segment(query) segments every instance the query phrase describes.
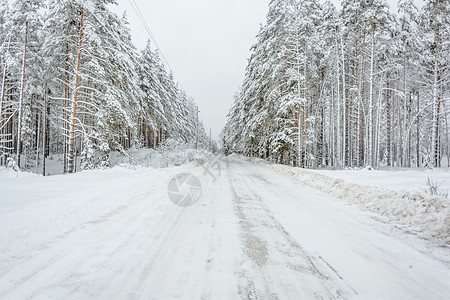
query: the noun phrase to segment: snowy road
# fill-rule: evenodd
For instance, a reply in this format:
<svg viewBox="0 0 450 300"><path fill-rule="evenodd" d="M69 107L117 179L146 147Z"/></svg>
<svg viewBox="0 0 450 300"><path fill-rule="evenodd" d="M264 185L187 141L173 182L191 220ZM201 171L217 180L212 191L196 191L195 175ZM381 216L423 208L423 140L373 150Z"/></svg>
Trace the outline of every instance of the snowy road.
<svg viewBox="0 0 450 300"><path fill-rule="evenodd" d="M205 174L203 166L193 164L169 169L105 172L91 172L62 176L2 180L0 187L8 195L18 192L19 201L0 200L0 299L40 298L45 299L89 298L102 299L376 299L447 299L450 294L450 267L427 254L422 246L392 230L391 225L327 195L295 183L287 177L275 173L263 165L233 157L220 160L221 172L215 167ZM191 172L201 179L203 190L202 199L192 207L180 208L170 202L166 190L168 181L179 172ZM25 189L17 191L21 183Z"/></svg>

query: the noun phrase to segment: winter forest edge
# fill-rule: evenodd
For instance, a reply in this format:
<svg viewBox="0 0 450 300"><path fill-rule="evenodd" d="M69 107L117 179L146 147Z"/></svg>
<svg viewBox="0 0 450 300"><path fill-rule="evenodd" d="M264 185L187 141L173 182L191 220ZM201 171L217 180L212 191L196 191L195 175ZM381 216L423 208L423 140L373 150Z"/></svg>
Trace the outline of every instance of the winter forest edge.
<svg viewBox="0 0 450 300"><path fill-rule="evenodd" d="M139 55L131 41L131 36L125 16L121 18L109 10L108 5L116 4L116 0L18 0L12 1L0 0L0 37L1 41L0 56L1 85L0 106L0 165L11 163L18 164L21 169L34 171L40 164L40 172L45 174L45 158L53 154L63 157L61 172L70 173L76 171L77 156L79 163L78 169L90 169L109 166L110 152L115 151L123 153L130 148L156 148L165 144L184 144L188 147L208 148L209 141L203 126L198 119L197 106L178 84L171 73L166 70L157 50L152 50L150 42Z"/></svg>
<svg viewBox="0 0 450 300"><path fill-rule="evenodd" d="M411 0L399 0L397 13L393 13L384 0L343 0L339 11L328 1L308 0L274 0L270 2L266 25L262 26L252 47L244 80L231 109L221 138L224 152L265 158L274 162L309 168L386 167L446 167L450 162L448 109L450 17L450 5L447 1L429 0L419 10ZM45 174L45 158L53 154L64 156L62 169L64 173L109 166L111 151L124 152L130 148L156 148L167 143L184 144L198 148L208 148L209 142L205 129L198 119L197 107L164 66L157 50L152 50L150 43L139 55L133 45L126 18L116 15L107 8L116 0L94 0L60 1L52 0L14 1L0 0L0 90L0 165L6 164L8 157L13 158L22 169L33 170L39 163Z"/></svg>
<svg viewBox="0 0 450 300"><path fill-rule="evenodd" d="M399 0L397 13L393 13L384 0L343 0L339 11L329 2L314 0L272 0L270 4L266 24L261 27L251 51L244 81L229 112L226 126L221 135L225 153L235 152L268 159L274 162L309 168L388 167L447 167L449 163L449 118L450 1L430 0L419 10L412 0Z"/></svg>

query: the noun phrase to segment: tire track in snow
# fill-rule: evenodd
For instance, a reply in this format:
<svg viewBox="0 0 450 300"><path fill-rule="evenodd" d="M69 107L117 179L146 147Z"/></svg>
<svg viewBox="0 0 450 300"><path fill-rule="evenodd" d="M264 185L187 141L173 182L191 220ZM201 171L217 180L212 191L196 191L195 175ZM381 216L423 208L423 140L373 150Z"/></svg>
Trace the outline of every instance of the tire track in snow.
<svg viewBox="0 0 450 300"><path fill-rule="evenodd" d="M31 255L20 257L10 269L1 274L0 278L9 278L9 287L1 291L0 295L8 295L9 292L16 290L21 286L26 284L37 276L41 277L47 274L56 272L60 273L62 269L70 269L66 263L68 257L79 257L80 249L71 244L70 240L76 235L79 241L87 241L93 233L97 233L97 240L119 241L119 239L113 239L117 232L110 233L110 231L100 230L100 227L105 227L111 219L131 208L142 202L141 198L145 199L148 192L137 194L131 204L119 206L101 217L85 222L67 231L63 234L31 250ZM14 266L20 266L22 275L16 274ZM78 261L78 266L86 265L90 261ZM144 214L144 210L140 209L140 214L136 215L134 221ZM100 247L97 251L91 250L96 252L104 250ZM74 277L72 273L69 277ZM157 204L153 203L151 207ZM51 278L54 276L47 275ZM69 278L66 279L70 282Z"/></svg>
<svg viewBox="0 0 450 300"><path fill-rule="evenodd" d="M324 268L331 270L335 274L337 278L341 280L343 285L346 286L345 290L350 290L354 295L358 295L358 292L354 288L350 286L333 266L321 256L315 257L309 256L305 254L308 260L313 264L323 270ZM259 175L255 174L254 177L258 178L260 181L252 181L256 186L260 186L260 188L267 188L280 199L287 196L286 193L282 195L278 189L271 183L263 177ZM279 225L280 229L288 235L290 239L292 239L280 223L274 219ZM261 186L261 182L264 182L264 186ZM302 249L299 246L297 247Z"/></svg>
<svg viewBox="0 0 450 300"><path fill-rule="evenodd" d="M250 299L282 299L303 297L323 299L337 299L342 297L342 289L334 287L304 252L298 244L275 218L265 205L261 196L268 183L252 174L247 174L244 167L231 167L230 181L234 197L236 212L240 219L243 240L245 245L244 252L250 261L243 262L243 276L247 281L247 288L242 288L247 293L242 297Z"/></svg>

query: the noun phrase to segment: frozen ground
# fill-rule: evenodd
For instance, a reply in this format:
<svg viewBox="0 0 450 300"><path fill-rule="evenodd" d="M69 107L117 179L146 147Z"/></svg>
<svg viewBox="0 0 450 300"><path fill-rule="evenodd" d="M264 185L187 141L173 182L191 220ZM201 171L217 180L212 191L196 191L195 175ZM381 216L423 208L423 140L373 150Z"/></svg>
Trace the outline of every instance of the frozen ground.
<svg viewBox="0 0 450 300"><path fill-rule="evenodd" d="M71 175L47 177L23 174L18 177L0 172L0 299L69 299L333 299L448 299L450 288L449 248L444 246L437 248L413 234L406 234L392 222L372 212L365 212L317 186L323 178L318 177L311 184L299 183L300 175L275 166L252 162L238 157L219 159L220 171L212 161L197 160L186 165L162 169L131 169L118 167L109 170L84 172ZM167 186L171 178L182 172L191 172L201 180L202 196L199 202L188 208L177 207L168 199ZM205 172L207 163L212 166Z"/></svg>

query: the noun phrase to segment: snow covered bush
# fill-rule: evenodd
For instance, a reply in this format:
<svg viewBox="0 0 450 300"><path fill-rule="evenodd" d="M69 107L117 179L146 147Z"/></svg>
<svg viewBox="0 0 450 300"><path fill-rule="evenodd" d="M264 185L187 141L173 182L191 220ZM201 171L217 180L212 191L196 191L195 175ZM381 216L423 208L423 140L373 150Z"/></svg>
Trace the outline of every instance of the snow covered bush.
<svg viewBox="0 0 450 300"><path fill-rule="evenodd" d="M19 167L17 165L16 161L15 161L11 158L7 158L6 165L6 169L12 171L18 172L19 171Z"/></svg>
<svg viewBox="0 0 450 300"><path fill-rule="evenodd" d="M440 187L444 182L438 183L437 181L433 180L430 178L428 178L426 183L427 185L427 189L425 189L425 193L427 193L433 196L436 196L448 199L448 190L446 191L442 190Z"/></svg>
<svg viewBox="0 0 450 300"><path fill-rule="evenodd" d="M204 150L200 150L192 149L191 145L186 144L177 139L168 139L162 146L156 149L139 148L133 147L125 151L125 153L121 153L116 151L111 153L111 158L110 160L111 166L120 166L134 169L142 167L157 168L161 168L181 165L196 160L203 160L212 154Z"/></svg>
<svg viewBox="0 0 450 300"><path fill-rule="evenodd" d="M110 163L110 150L109 146L106 142L99 139L93 139L100 142L97 143L93 142L90 138L84 138L84 146L82 154L82 159L81 170L90 170L99 168L103 169L109 167Z"/></svg>

